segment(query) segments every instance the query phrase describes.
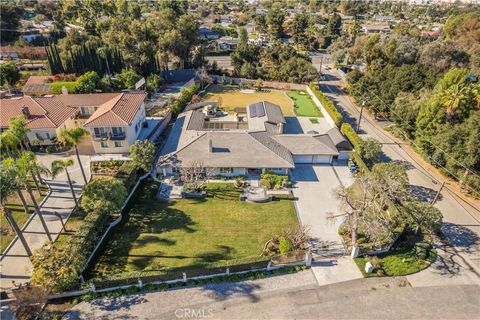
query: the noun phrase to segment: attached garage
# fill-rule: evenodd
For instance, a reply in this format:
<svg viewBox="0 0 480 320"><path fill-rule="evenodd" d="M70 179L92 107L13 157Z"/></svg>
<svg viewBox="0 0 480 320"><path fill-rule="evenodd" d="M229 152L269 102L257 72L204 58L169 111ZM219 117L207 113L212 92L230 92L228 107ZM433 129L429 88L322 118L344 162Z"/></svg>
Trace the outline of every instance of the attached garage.
<svg viewBox="0 0 480 320"><path fill-rule="evenodd" d="M295 164L318 164L331 163L332 160L332 156L326 155L293 155L293 159Z"/></svg>

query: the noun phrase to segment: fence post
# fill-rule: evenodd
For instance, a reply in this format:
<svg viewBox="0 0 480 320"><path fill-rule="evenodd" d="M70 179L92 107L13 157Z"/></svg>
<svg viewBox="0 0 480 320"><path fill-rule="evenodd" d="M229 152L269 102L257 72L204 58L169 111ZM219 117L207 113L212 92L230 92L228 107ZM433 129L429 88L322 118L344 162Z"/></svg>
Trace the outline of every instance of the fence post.
<svg viewBox="0 0 480 320"><path fill-rule="evenodd" d="M312 263L312 254L309 252L308 251L305 255L305 264L307 267L311 267Z"/></svg>
<svg viewBox="0 0 480 320"><path fill-rule="evenodd" d="M91 292L95 292L96 291L95 284L92 282L94 281L90 282L90 290Z"/></svg>
<svg viewBox="0 0 480 320"><path fill-rule="evenodd" d="M143 287L143 283L141 279L139 277L138 282L138 288L142 289L141 288Z"/></svg>
<svg viewBox="0 0 480 320"><path fill-rule="evenodd" d="M183 274L183 280L186 284L187 280L187 276L185 272Z"/></svg>
<svg viewBox="0 0 480 320"><path fill-rule="evenodd" d="M269 261L267 265L267 271L270 271L271 269L271 261Z"/></svg>
<svg viewBox="0 0 480 320"><path fill-rule="evenodd" d="M230 271L228 267L227 266L226 273L228 275L230 275Z"/></svg>

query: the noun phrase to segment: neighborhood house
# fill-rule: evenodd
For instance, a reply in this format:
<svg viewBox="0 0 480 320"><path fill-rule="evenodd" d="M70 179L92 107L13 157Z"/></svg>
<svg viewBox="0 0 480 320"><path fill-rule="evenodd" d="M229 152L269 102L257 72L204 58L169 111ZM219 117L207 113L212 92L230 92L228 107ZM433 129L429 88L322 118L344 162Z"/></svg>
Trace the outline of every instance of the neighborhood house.
<svg viewBox="0 0 480 320"><path fill-rule="evenodd" d="M55 143L60 130L64 128L84 127L90 132L95 153L128 153L129 146L137 140L146 117L144 102L146 94L142 92L123 93L74 94L60 95L49 95L41 97L25 96L18 98L2 99L0 107L0 124L2 130L6 129L10 118L24 116L26 120L26 126L30 130L27 134L28 141L44 145L50 145Z"/></svg>
<svg viewBox="0 0 480 320"><path fill-rule="evenodd" d="M246 109L246 117L240 116L241 112L234 115L222 115L216 117L215 113L192 110L180 114L162 151L157 165L158 171L165 175L175 174L182 167L191 167L196 163L200 163L213 169L215 175L234 176L252 174L257 174L268 171L280 174L287 174L289 170L300 164L326 164L331 163L335 160L347 160L352 147L336 127L322 134L315 133L307 134L284 134L284 128L286 121L280 107L269 102L264 101L249 105Z"/></svg>

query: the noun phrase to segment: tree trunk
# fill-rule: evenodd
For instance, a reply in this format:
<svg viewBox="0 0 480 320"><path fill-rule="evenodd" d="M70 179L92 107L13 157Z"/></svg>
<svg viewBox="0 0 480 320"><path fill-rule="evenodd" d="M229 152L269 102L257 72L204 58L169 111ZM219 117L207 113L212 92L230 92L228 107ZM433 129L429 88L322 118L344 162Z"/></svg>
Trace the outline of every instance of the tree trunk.
<svg viewBox="0 0 480 320"><path fill-rule="evenodd" d="M78 150L77 145L74 145L75 149L77 160L81 170L82 175L84 179L85 184L87 184L87 180L86 175L84 171L84 169L81 162L80 156ZM68 176L68 173L67 174Z"/></svg>
<svg viewBox="0 0 480 320"><path fill-rule="evenodd" d="M18 226L15 220L14 220L10 210L7 208L3 207L6 219L14 231L21 242L28 256L28 257L32 256L32 252L28 245L25 238L24 237L22 232Z"/></svg>
<svg viewBox="0 0 480 320"><path fill-rule="evenodd" d="M32 200L35 210L35 211L38 215L49 240L50 241L52 241L53 240L47 226L38 204L29 185L27 184L26 183L27 190Z"/></svg>
<svg viewBox="0 0 480 320"><path fill-rule="evenodd" d="M74 201L75 201L75 205L78 206L78 204L76 196L74 191L73 186L68 170L65 167L65 171L67 176L68 181L71 191Z"/></svg>
<svg viewBox="0 0 480 320"><path fill-rule="evenodd" d="M358 224L358 220L356 216L353 217L353 222L352 226L351 235L352 246L355 246L357 243Z"/></svg>
<svg viewBox="0 0 480 320"><path fill-rule="evenodd" d="M35 173L32 169L30 172L31 175L37 190L40 196L42 196L43 195L41 191L40 186L35 175Z"/></svg>
<svg viewBox="0 0 480 320"><path fill-rule="evenodd" d="M29 213L29 208L24 196L20 188L17 188L17 193L21 201L23 206L24 206L25 212L25 213Z"/></svg>

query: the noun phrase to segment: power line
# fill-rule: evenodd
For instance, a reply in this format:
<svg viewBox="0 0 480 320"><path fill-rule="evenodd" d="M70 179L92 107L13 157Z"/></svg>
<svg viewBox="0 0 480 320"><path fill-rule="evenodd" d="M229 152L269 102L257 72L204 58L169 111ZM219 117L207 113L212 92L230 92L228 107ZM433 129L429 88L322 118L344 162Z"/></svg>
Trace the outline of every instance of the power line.
<svg viewBox="0 0 480 320"><path fill-rule="evenodd" d="M480 178L480 176L474 172L477 172L471 168L468 167L457 160L451 156L445 151L426 138L423 134L419 136L422 137L429 143L437 149L441 151L445 155L451 159L452 159L458 164L466 170L468 170L475 176L479 178ZM374 93L373 94L384 106L388 105L379 97ZM457 178L460 182L462 180L457 177L444 167L440 165L436 162L439 166L443 168L453 176ZM351 86L349 88L353 89L356 92L361 95L365 95L367 93L363 93L363 94ZM410 139L408 139L408 141L417 147L420 147ZM400 118L403 118L398 115L398 114L391 110L389 110L389 112L394 114ZM414 127L407 123L408 126L415 131ZM384 117L382 117L386 120L389 120ZM351 77L348 78L351 80ZM368 93L370 94L370 90ZM431 159L430 155L429 158ZM345 76L348 77L348 75Z"/></svg>

